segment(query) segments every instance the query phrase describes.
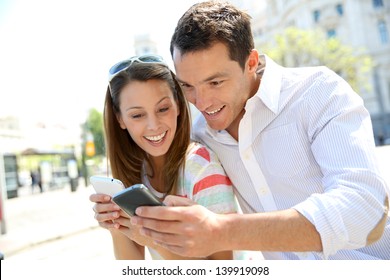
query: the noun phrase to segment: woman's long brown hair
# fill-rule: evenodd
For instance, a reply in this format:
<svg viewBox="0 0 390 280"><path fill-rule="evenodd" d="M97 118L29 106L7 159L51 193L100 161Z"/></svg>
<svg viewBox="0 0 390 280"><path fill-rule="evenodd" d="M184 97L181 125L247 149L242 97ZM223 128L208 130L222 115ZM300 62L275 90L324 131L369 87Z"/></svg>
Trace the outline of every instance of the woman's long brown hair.
<svg viewBox="0 0 390 280"><path fill-rule="evenodd" d="M128 131L121 128L117 119L117 115L120 114L119 98L122 88L133 81L161 80L167 83L172 91L180 113L177 118L177 128L174 139L167 153L165 166L163 171L164 177L165 194L175 194L180 174L184 169L187 149L190 143L190 134L191 124L190 111L187 102L174 74L166 65L155 63L142 63L134 62L128 69L111 80L110 85L107 89L104 108L104 123L106 150L108 159L113 177L119 179L124 183L126 187L142 182L142 168L145 161L150 164L147 153L138 146L129 135ZM155 170L151 171L155 174Z"/></svg>

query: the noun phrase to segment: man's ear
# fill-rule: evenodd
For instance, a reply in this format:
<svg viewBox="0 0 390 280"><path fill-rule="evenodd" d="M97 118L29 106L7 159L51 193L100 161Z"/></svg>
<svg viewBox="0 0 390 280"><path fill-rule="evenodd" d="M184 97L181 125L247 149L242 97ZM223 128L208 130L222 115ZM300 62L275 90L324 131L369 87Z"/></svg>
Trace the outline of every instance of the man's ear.
<svg viewBox="0 0 390 280"><path fill-rule="evenodd" d="M251 73L253 73L257 71L259 60L259 54L257 50L256 49L252 49L249 55L248 60L248 71Z"/></svg>
<svg viewBox="0 0 390 280"><path fill-rule="evenodd" d="M116 117L119 124L121 128L125 130L126 129L127 129L124 122L123 122L122 118L120 114L116 114Z"/></svg>

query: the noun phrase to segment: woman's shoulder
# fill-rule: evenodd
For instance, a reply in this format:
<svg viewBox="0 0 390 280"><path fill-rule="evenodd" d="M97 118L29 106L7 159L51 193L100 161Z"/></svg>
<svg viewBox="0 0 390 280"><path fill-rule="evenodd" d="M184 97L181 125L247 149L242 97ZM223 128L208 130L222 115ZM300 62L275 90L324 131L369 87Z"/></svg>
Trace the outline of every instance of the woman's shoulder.
<svg viewBox="0 0 390 280"><path fill-rule="evenodd" d="M209 162L214 161L216 160L216 156L214 152L209 148L203 144L199 142L195 141L192 141L189 146L187 152L187 160L198 158L200 157Z"/></svg>

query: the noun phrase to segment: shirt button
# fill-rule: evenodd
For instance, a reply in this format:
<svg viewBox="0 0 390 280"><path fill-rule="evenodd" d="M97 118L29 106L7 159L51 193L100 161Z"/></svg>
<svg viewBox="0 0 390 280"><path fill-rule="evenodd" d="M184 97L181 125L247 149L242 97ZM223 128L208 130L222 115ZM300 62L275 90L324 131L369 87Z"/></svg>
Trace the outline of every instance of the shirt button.
<svg viewBox="0 0 390 280"><path fill-rule="evenodd" d="M260 189L260 194L262 195L266 195L268 191L267 190L267 189L263 187L261 188Z"/></svg>

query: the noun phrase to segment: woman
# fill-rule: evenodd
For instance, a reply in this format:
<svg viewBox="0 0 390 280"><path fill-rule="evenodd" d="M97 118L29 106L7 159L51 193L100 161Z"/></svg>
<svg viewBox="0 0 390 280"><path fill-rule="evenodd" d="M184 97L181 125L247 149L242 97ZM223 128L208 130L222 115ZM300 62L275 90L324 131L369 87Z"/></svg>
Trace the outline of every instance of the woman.
<svg viewBox="0 0 390 280"><path fill-rule="evenodd" d="M174 74L160 57L149 55L131 58L118 63L111 68L109 74L109 83L105 100L104 121L107 152L113 177L120 179L127 187L141 182L162 200L168 193L190 198L195 203L202 205L217 213L232 213L237 211L231 183L215 154L203 145L191 141L190 136L191 120L188 105ZM95 217L101 226L110 230L113 241L114 252L117 259L145 259L145 247L148 247L153 259L183 259L183 257L173 254L157 245L150 239L140 234L138 228L131 225L131 219L112 202L109 196L101 194L92 194L90 200L96 203L94 207ZM232 251L215 253L207 259L232 259Z"/></svg>

